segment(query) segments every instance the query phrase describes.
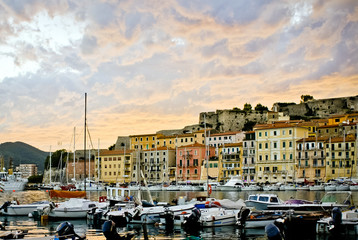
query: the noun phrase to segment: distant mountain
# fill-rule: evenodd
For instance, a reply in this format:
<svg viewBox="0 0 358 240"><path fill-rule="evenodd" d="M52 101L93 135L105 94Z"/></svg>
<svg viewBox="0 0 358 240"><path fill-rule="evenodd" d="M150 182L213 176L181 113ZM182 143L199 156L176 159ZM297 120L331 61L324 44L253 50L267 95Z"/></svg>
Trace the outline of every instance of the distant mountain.
<svg viewBox="0 0 358 240"><path fill-rule="evenodd" d="M0 144L0 156L3 156L6 168L8 168L10 163L10 158L12 159L14 168L20 164L37 164L38 168L38 171L43 171L44 165L45 160L48 155L48 153L40 150L32 146L22 142L8 142Z"/></svg>

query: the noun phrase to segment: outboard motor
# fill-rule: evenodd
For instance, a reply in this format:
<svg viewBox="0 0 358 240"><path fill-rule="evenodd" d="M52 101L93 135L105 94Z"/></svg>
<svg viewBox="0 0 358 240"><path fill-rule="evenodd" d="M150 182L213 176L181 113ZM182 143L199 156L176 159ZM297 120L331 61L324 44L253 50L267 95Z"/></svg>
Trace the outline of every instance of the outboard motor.
<svg viewBox="0 0 358 240"><path fill-rule="evenodd" d="M4 212L7 212L8 208L9 205L10 207L11 203L10 201L6 201L0 208L0 210L4 210Z"/></svg>
<svg viewBox="0 0 358 240"><path fill-rule="evenodd" d="M69 222L63 222L57 227L56 232L58 234L59 238L59 240L71 239L74 240L76 239L83 240L85 239L85 236L80 236L75 233L73 224Z"/></svg>
<svg viewBox="0 0 358 240"><path fill-rule="evenodd" d="M280 229L273 223L269 223L265 228L265 232L269 240L282 240L282 237Z"/></svg>
<svg viewBox="0 0 358 240"><path fill-rule="evenodd" d="M174 213L167 208L166 207L164 214L165 221L166 225L165 224L165 229L167 233L172 232L174 228Z"/></svg>
<svg viewBox="0 0 358 240"><path fill-rule="evenodd" d="M128 233L124 236L120 236L117 231L115 222L109 220L105 222L104 223L102 229L103 233L107 240L127 240L132 239L134 235L130 233Z"/></svg>
<svg viewBox="0 0 358 240"><path fill-rule="evenodd" d="M240 228L244 228L245 226L246 221L248 216L249 216L250 212L250 210L246 208L247 209L241 210L238 214L238 225Z"/></svg>
<svg viewBox="0 0 358 240"><path fill-rule="evenodd" d="M197 231L200 227L200 221L201 213L199 209L195 208L191 211L193 212L187 217L185 217L183 223L182 222L185 231L188 231L196 229Z"/></svg>
<svg viewBox="0 0 358 240"><path fill-rule="evenodd" d="M338 207L334 207L332 211L332 221L330 221L329 227L329 231L334 232L339 232L341 226L342 220L342 212L340 208Z"/></svg>

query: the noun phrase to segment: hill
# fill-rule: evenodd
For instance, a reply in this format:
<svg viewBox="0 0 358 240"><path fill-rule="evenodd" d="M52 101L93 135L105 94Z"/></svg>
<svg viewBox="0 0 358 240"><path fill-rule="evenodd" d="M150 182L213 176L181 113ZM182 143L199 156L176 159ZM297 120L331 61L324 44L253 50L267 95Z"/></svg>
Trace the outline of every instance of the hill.
<svg viewBox="0 0 358 240"><path fill-rule="evenodd" d="M23 164L37 164L38 168L38 171L43 171L44 164L45 160L48 155L48 153L40 150L32 146L22 142L8 142L0 144L0 155L4 157L5 164L6 168L8 168L10 163L10 157L13 161L13 165L17 167L20 163Z"/></svg>

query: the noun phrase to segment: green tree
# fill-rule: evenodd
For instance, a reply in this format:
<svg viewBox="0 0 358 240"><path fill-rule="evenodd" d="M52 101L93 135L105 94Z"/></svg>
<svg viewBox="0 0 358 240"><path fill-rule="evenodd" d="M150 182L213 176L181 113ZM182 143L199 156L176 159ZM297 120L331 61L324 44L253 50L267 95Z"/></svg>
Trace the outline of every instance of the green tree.
<svg viewBox="0 0 358 240"><path fill-rule="evenodd" d="M304 103L310 100L314 100L313 96L309 95L301 95L301 103Z"/></svg>
<svg viewBox="0 0 358 240"><path fill-rule="evenodd" d="M114 150L115 148L115 144L114 144L109 147L107 148L110 150Z"/></svg>
<svg viewBox="0 0 358 240"><path fill-rule="evenodd" d="M67 153L65 149L61 149L56 151L51 154L51 167L54 168L64 168L66 165L66 159ZM50 157L48 155L45 161L45 168L43 169L49 169L50 160L49 162Z"/></svg>
<svg viewBox="0 0 358 240"><path fill-rule="evenodd" d="M264 106L260 103L258 103L255 108L255 112L256 111L264 112L262 111L268 111L268 107Z"/></svg>
<svg viewBox="0 0 358 240"><path fill-rule="evenodd" d="M252 110L252 108L251 104L247 103L245 103L244 106L243 111L247 112L251 112Z"/></svg>
<svg viewBox="0 0 358 240"><path fill-rule="evenodd" d="M43 175L32 175L34 176L30 176L28 179L28 183L42 183L43 179Z"/></svg>

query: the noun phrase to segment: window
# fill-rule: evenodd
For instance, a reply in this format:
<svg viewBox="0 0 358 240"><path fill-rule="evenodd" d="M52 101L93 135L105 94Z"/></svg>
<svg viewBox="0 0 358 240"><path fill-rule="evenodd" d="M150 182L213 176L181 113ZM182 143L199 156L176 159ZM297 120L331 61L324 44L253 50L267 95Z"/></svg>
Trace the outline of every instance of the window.
<svg viewBox="0 0 358 240"><path fill-rule="evenodd" d="M277 144L278 143L274 142L274 148L277 148Z"/></svg>
<svg viewBox="0 0 358 240"><path fill-rule="evenodd" d="M282 142L282 147L285 148L286 148L286 142Z"/></svg>
<svg viewBox="0 0 358 240"><path fill-rule="evenodd" d="M263 136L262 135L261 131L260 133L259 131L259 137Z"/></svg>
<svg viewBox="0 0 358 240"><path fill-rule="evenodd" d="M259 149L262 149L262 145L263 144L259 143Z"/></svg>
<svg viewBox="0 0 358 240"><path fill-rule="evenodd" d="M289 130L289 135L292 135L292 130Z"/></svg>

